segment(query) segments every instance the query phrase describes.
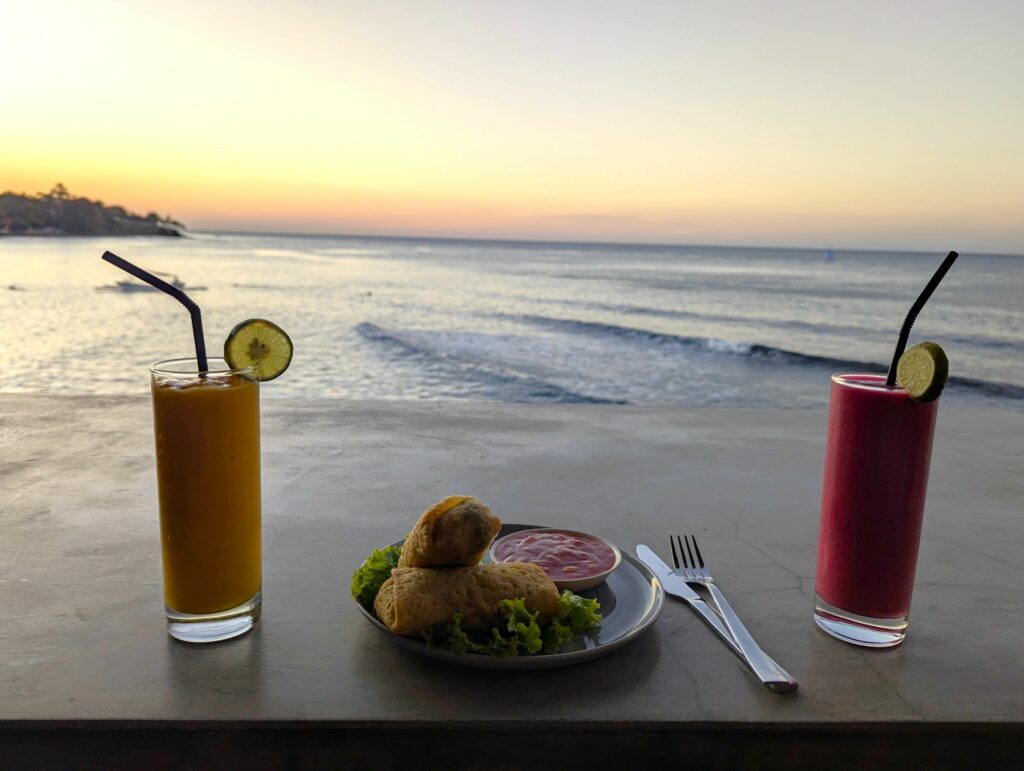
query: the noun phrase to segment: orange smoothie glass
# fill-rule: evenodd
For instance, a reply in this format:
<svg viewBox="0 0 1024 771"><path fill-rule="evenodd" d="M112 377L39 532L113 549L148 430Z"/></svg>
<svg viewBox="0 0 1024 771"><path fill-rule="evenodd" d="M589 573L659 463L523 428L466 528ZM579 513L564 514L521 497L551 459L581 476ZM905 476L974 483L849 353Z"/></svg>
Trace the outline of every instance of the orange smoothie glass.
<svg viewBox="0 0 1024 771"><path fill-rule="evenodd" d="M261 509L259 383L247 376L252 370L232 370L223 360L210 358L207 371L200 378L196 359L176 359L152 366L151 377L159 500L165 611L170 635L186 642L212 642L232 638L251 630L261 616Z"/></svg>

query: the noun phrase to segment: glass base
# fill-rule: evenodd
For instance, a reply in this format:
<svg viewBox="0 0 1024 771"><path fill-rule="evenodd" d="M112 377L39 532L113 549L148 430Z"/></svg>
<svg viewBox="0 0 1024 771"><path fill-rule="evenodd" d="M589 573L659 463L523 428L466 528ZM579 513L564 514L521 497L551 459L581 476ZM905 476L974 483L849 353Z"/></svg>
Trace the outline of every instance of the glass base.
<svg viewBox="0 0 1024 771"><path fill-rule="evenodd" d="M820 629L841 641L860 646L882 648L897 646L904 642L909 615L898 618L882 619L861 616L845 611L826 602L816 593L814 607L814 621Z"/></svg>
<svg viewBox="0 0 1024 771"><path fill-rule="evenodd" d="M187 614L165 607L168 633L176 639L191 643L205 643L222 641L242 635L254 628L261 615L261 591L247 601L233 608L209 614Z"/></svg>

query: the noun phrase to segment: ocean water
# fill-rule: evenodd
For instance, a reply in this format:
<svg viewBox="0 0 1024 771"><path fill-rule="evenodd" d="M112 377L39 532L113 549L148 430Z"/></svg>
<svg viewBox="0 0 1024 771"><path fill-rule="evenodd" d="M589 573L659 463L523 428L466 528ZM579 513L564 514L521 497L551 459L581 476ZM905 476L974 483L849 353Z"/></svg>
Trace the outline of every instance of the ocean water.
<svg viewBox="0 0 1024 771"><path fill-rule="evenodd" d="M106 248L151 270L176 274L190 286L205 286L193 296L203 310L208 351L216 356L233 324L250 317L269 317L288 331L296 347L291 370L263 388L264 398L466 399L517 402L819 407L826 404L831 371L885 371L906 311L945 254L896 253L812 250L508 242L194 233L189 239L0 237L0 325L3 350L0 392L148 394L148 367L158 360L193 355L189 316L179 304L157 292L120 293L95 289L126 277L99 257ZM963 253L918 318L909 343L933 339L950 354L952 380L942 399L949 405L1024 410L1024 257Z"/></svg>

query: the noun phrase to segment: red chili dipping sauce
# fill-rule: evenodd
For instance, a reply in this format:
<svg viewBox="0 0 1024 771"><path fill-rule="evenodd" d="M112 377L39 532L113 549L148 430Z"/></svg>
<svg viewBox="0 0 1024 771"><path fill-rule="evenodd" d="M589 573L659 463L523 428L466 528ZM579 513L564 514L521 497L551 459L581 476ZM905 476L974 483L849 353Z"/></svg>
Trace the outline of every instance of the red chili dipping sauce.
<svg viewBox="0 0 1024 771"><path fill-rule="evenodd" d="M527 530L504 537L494 548L494 559L499 562L521 561L535 564L542 568L553 581L569 581L598 575L613 568L616 560L615 552L607 545L596 539L581 534L564 531L543 530L539 531Z"/></svg>

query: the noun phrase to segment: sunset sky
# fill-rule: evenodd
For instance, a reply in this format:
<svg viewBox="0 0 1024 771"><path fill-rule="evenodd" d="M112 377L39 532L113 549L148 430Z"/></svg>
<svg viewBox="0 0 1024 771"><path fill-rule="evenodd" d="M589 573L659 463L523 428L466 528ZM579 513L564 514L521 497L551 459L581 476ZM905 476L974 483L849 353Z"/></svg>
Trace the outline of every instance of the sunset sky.
<svg viewBox="0 0 1024 771"><path fill-rule="evenodd" d="M6 4L0 20L0 189L35 193L62 181L72 192L142 212L170 213L193 229L493 237L730 244L1024 251L1024 3L1016 2L461 2L189 2L39 0Z"/></svg>

